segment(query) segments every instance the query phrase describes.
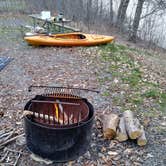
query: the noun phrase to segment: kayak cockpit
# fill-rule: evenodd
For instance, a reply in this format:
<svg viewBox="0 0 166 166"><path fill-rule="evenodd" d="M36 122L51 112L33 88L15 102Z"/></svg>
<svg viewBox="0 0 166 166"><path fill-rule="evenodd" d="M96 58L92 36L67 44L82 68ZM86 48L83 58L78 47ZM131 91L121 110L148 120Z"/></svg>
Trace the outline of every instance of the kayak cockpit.
<svg viewBox="0 0 166 166"><path fill-rule="evenodd" d="M86 36L82 34L63 34L61 35L55 35L55 38L68 39L86 39Z"/></svg>

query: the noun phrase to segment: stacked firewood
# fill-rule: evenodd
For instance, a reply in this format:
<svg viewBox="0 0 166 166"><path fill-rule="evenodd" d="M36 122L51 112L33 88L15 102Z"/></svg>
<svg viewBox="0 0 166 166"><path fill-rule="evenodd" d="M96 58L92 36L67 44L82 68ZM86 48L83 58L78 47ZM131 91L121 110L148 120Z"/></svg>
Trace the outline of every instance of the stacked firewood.
<svg viewBox="0 0 166 166"><path fill-rule="evenodd" d="M129 139L133 140L137 140L137 144L140 146L143 146L147 144L147 140L145 136L145 133L144 128L140 123L138 119L134 117L134 115L132 111L126 110L128 111L123 112L122 116L120 116L116 114L113 113L107 114L102 115L100 119L103 125L103 132L104 138L109 139L117 139L120 143Z"/></svg>

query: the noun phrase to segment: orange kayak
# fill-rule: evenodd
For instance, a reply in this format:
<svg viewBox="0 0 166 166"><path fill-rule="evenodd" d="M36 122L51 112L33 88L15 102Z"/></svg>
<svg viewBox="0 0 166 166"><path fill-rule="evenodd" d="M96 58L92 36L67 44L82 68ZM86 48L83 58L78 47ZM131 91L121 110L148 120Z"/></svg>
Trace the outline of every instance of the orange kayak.
<svg viewBox="0 0 166 166"><path fill-rule="evenodd" d="M31 45L38 46L92 46L109 43L113 41L114 39L114 37L112 36L106 36L93 34L75 33L65 33L67 34L62 34L44 35L41 34L29 36L24 37L25 41Z"/></svg>

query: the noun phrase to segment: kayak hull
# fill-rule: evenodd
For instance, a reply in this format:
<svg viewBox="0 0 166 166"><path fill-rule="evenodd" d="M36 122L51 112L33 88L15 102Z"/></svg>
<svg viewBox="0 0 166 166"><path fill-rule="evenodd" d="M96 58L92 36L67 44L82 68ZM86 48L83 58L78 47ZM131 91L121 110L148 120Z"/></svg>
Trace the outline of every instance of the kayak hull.
<svg viewBox="0 0 166 166"><path fill-rule="evenodd" d="M92 34L87 34L81 33L83 34L77 33L70 33L66 34L50 35L37 35L24 37L24 39L28 44L36 46L61 46L65 47L76 46L92 46L106 44L112 42L114 39L114 37L112 36L94 35Z"/></svg>

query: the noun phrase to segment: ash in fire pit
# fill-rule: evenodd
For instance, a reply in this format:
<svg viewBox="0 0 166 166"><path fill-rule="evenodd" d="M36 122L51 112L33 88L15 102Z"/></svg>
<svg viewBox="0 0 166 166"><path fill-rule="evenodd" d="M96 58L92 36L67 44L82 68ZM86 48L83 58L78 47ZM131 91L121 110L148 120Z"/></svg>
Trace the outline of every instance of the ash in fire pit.
<svg viewBox="0 0 166 166"><path fill-rule="evenodd" d="M94 115L94 111L93 106L89 103L87 99L74 95L71 92L73 89L51 87L51 91L53 93L48 93L44 95L38 95L27 103L24 108L25 112L24 120L25 122L25 129L27 146L29 150L38 155L44 158L48 158L57 162L62 162L76 159L78 157L86 152L89 146L91 138L91 131L93 123Z"/></svg>

